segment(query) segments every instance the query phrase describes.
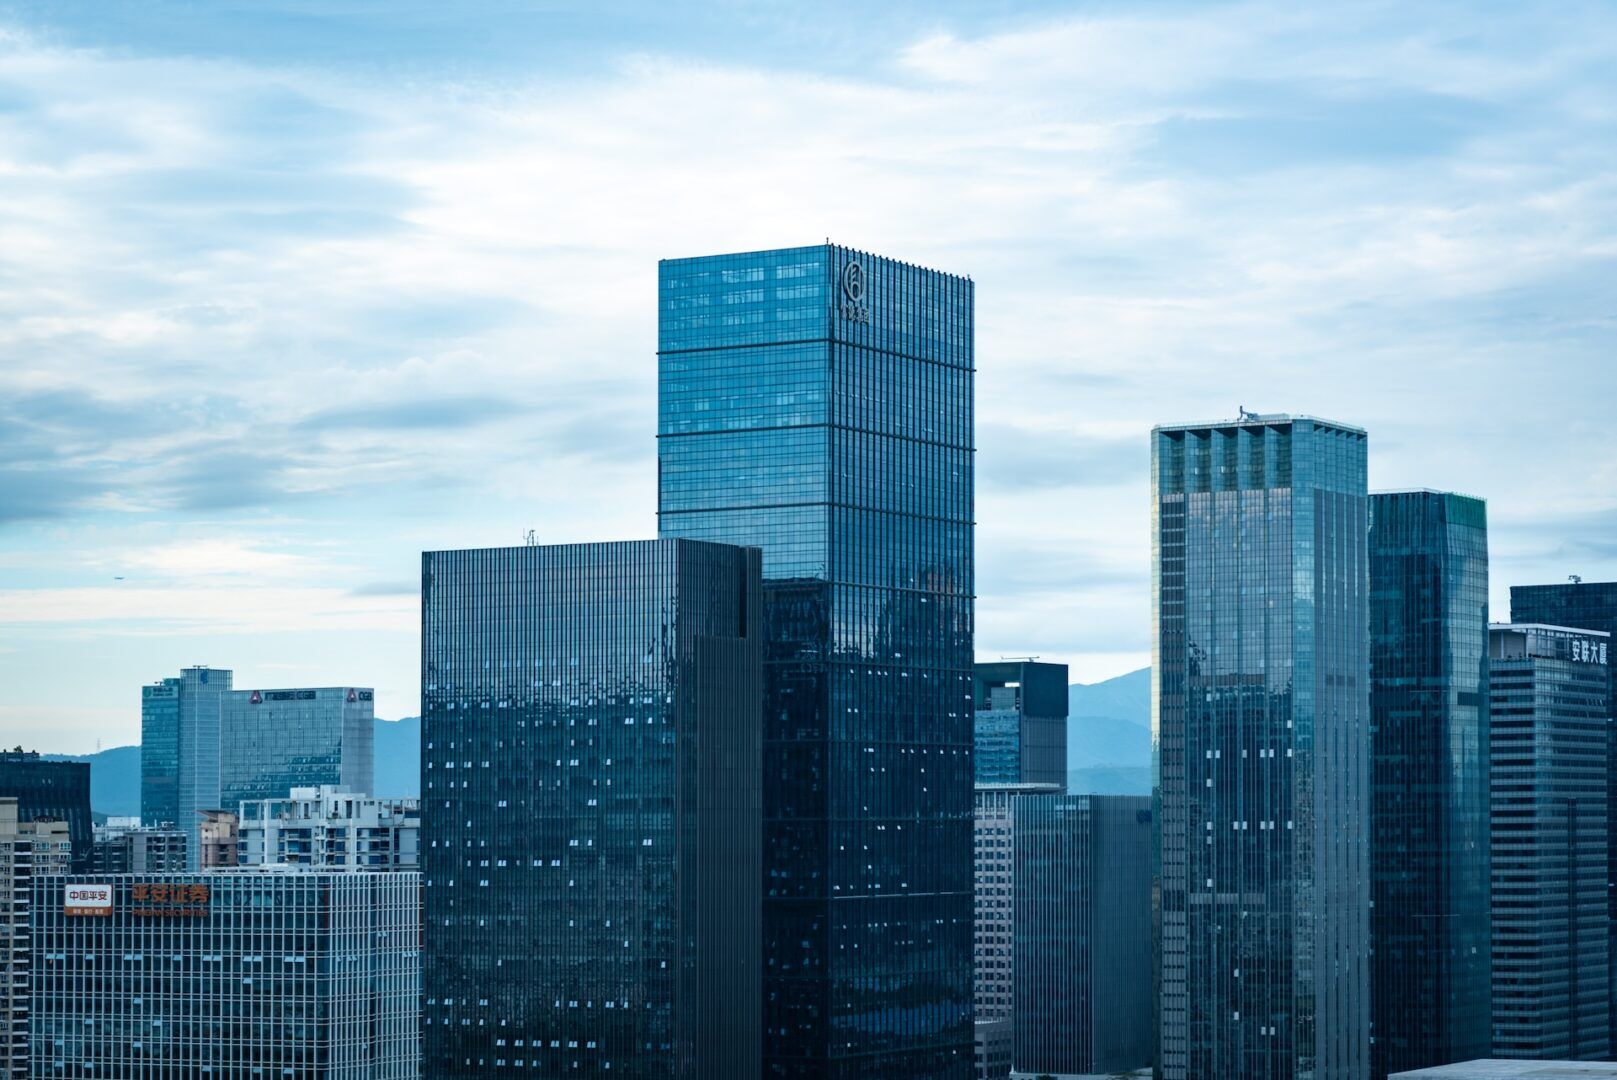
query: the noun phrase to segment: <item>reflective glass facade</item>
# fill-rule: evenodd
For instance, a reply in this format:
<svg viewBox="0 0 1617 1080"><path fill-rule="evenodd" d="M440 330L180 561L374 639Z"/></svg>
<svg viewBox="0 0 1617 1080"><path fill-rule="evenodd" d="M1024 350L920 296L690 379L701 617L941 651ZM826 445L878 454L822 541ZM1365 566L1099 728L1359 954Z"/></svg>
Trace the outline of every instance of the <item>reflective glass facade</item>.
<svg viewBox="0 0 1617 1080"><path fill-rule="evenodd" d="M972 764L973 285L969 280L831 245L666 261L659 266L659 524L662 535L716 539L763 548L766 603L764 1012L766 1076L809 1078L964 1078L971 1064Z"/></svg>
<svg viewBox="0 0 1617 1080"><path fill-rule="evenodd" d="M66 822L71 837L74 871L87 871L91 862L94 838L90 794L90 765L86 762L43 761L37 752L10 750L0 752L0 798L17 798L19 821L28 822L40 818L53 818Z"/></svg>
<svg viewBox="0 0 1617 1080"><path fill-rule="evenodd" d="M168 678L142 688L142 740L141 744L142 820L147 825L173 824L187 834L190 867L197 868L200 856L200 811L220 807L220 759L223 698L231 689L232 671L198 667L183 669L178 678Z"/></svg>
<svg viewBox="0 0 1617 1080"><path fill-rule="evenodd" d="M32 892L34 969L31 1035L32 1078L91 1077L142 1080L261 1077L288 1080L416 1080L420 1077L421 879L417 873L379 874L229 871L207 873L36 878Z"/></svg>
<svg viewBox="0 0 1617 1080"><path fill-rule="evenodd" d="M357 793L370 793L374 785L374 690L358 687L328 687L324 688L234 690L224 695L221 732L221 807L235 812L242 801L286 798L293 787L340 786Z"/></svg>
<svg viewBox="0 0 1617 1080"><path fill-rule="evenodd" d="M762 642L760 552L726 545L667 541L432 552L423 554L422 854L427 929L425 1060L429 1077L557 1076L724 1079L759 1075Z"/></svg>
<svg viewBox="0 0 1617 1080"><path fill-rule="evenodd" d="M1490 689L1493 1056L1504 1058L1600 1060L1610 1056L1608 942L1608 756L1610 639L1604 633L1532 624L1505 624L1490 627Z"/></svg>
<svg viewBox="0 0 1617 1080"><path fill-rule="evenodd" d="M1012 814L1015 835L1014 984L1013 998L1014 1068L1019 1075L1111 1074L1147 1067L1153 1054L1152 805L1148 796L1026 795L1015 797Z"/></svg>
<svg viewBox="0 0 1617 1080"><path fill-rule="evenodd" d="M1157 428L1153 433L1153 763L1160 828L1159 1073L1170 1080L1361 1080L1369 1074L1369 702L1366 435L1357 429L1307 417L1265 416L1234 422Z"/></svg>
<svg viewBox="0 0 1617 1080"><path fill-rule="evenodd" d="M975 668L974 774L976 784L1034 783L1066 786L1068 693L1068 669L1066 665L1021 661L979 662Z"/></svg>
<svg viewBox="0 0 1617 1080"><path fill-rule="evenodd" d="M1488 734L1488 544L1484 501L1445 492L1413 491L1372 495L1370 531L1372 763L1372 1059L1374 1076L1488 1056L1491 1043Z"/></svg>
<svg viewBox="0 0 1617 1080"><path fill-rule="evenodd" d="M1600 631L1617 636L1617 582L1595 582L1569 581L1563 584L1511 586L1511 618L1516 622L1545 624ZM1608 981L1614 989L1608 1023L1609 1039L1617 1054L1617 842L1608 845L1608 881L1615 885L1608 889L1609 914ZM1617 777L1617 721L1608 726L1608 775ZM1608 836L1617 837L1617 798L1608 799ZM1613 714L1617 716L1617 664L1610 664L1610 700Z"/></svg>

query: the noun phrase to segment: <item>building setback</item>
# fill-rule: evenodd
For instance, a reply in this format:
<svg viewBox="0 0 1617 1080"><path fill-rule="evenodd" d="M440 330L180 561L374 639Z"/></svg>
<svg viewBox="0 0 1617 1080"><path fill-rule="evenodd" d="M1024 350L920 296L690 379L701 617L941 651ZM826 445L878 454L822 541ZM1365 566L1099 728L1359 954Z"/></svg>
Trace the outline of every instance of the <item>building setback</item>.
<svg viewBox="0 0 1617 1080"><path fill-rule="evenodd" d="M186 1077L296 1077L305 1080L417 1080L420 1076L421 911L419 874L222 871L198 874L75 876L36 879L33 890L35 971L31 1043L34 1078L97 1076L132 1080Z"/></svg>
<svg viewBox="0 0 1617 1080"><path fill-rule="evenodd" d="M1015 797L1012 814L1015 837L1014 912L1013 1066L1019 1075L1114 1074L1150 1065L1153 1052L1152 805L1148 796L1026 795Z"/></svg>
<svg viewBox="0 0 1617 1080"><path fill-rule="evenodd" d="M969 279L829 245L665 261L659 265L659 532L762 547L768 636L764 722L765 873L764 924L766 1077L958 1080L970 1075L972 1054L973 286Z"/></svg>
<svg viewBox="0 0 1617 1080"><path fill-rule="evenodd" d="M1159 427L1152 436L1155 786L1160 816L1159 1072L1167 1080L1364 1080L1369 1070L1369 733L1366 436L1360 429L1303 416L1244 416L1239 421Z"/></svg>
<svg viewBox="0 0 1617 1080"><path fill-rule="evenodd" d="M1432 490L1371 495L1370 614L1372 741L1372 1075L1379 1080L1394 1072L1486 1056L1491 1047L1488 734L1488 551L1485 503L1478 499Z"/></svg>
<svg viewBox="0 0 1617 1080"><path fill-rule="evenodd" d="M30 1005L29 982L32 965L30 912L33 880L38 876L69 873L73 855L69 823L49 818L31 820L20 817L16 798L0 797L0 1079L15 1080L29 1075L28 1033Z"/></svg>
<svg viewBox="0 0 1617 1080"><path fill-rule="evenodd" d="M279 865L371 871L419 869L420 813L416 799L378 799L326 785L316 788L293 788L288 798L243 802L239 828L240 865L247 866Z"/></svg>
<svg viewBox="0 0 1617 1080"><path fill-rule="evenodd" d="M1587 582L1575 579L1562 584L1511 586L1511 617L1513 621L1580 628L1617 635L1617 582ZM1613 989L1608 1017L1608 1033L1613 1051L1617 1054L1617 887L1608 888L1608 982ZM1607 727L1608 776L1617 776L1617 722ZM1617 715L1617 663L1609 663L1609 700L1612 713ZM1617 842L1608 845L1608 882L1617 883ZM1617 837L1617 798L1608 799L1608 837Z"/></svg>
<svg viewBox="0 0 1617 1080"><path fill-rule="evenodd" d="M371 792L374 782L374 691L360 687L233 690L222 697L220 802L216 805L234 812L243 801L285 798L293 787L341 786L356 792Z"/></svg>
<svg viewBox="0 0 1617 1080"><path fill-rule="evenodd" d="M151 825L170 823L186 833L190 869L199 866L201 811L220 806L220 746L223 699L231 687L232 671L198 666L181 670L179 677L162 679L142 688L141 786L141 819Z"/></svg>
<svg viewBox="0 0 1617 1080"><path fill-rule="evenodd" d="M423 856L428 943L424 1027L427 1076L553 1075L718 1080L759 1075L761 655L760 554L755 550L683 539L645 542L431 552L423 554Z"/></svg>
<svg viewBox="0 0 1617 1080"><path fill-rule="evenodd" d="M1490 627L1492 962L1493 1055L1504 1058L1599 1060L1610 1056L1607 886L1608 816L1609 637L1603 633L1517 622Z"/></svg>
<svg viewBox="0 0 1617 1080"><path fill-rule="evenodd" d="M53 761L42 759L37 752L18 750L0 751L0 798L16 798L19 821L49 818L66 822L71 836L73 868L81 871L88 868L92 854L93 838L93 823L90 799L90 765L86 762Z"/></svg>
<svg viewBox="0 0 1617 1080"><path fill-rule="evenodd" d="M1056 784L1065 790L1067 767L1068 671L1067 665L1024 661L977 662L974 683L974 768L976 784L1008 784L1023 783Z"/></svg>

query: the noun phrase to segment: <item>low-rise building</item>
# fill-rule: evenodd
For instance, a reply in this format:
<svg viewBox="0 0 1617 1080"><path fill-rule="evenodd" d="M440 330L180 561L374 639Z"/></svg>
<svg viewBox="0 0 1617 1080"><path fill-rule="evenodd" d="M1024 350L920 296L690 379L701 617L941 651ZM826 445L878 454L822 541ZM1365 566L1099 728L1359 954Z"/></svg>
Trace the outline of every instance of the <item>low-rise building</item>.
<svg viewBox="0 0 1617 1080"><path fill-rule="evenodd" d="M420 816L416 799L378 799L333 785L292 789L289 797L242 802L240 815L239 860L242 866L287 865L327 869L394 870L419 868Z"/></svg>

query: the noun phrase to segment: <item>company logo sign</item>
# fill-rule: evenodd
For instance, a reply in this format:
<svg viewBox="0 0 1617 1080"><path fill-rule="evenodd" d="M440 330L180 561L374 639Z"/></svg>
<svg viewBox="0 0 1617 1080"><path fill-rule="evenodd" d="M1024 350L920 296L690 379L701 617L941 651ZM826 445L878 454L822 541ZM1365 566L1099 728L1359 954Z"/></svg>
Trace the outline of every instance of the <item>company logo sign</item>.
<svg viewBox="0 0 1617 1080"><path fill-rule="evenodd" d="M105 917L111 915L113 903L113 888L109 885L66 884L63 889L63 914L72 917Z"/></svg>
<svg viewBox="0 0 1617 1080"><path fill-rule="evenodd" d="M862 264L857 260L851 260L844 265L841 274L840 281L843 298L841 305L841 313L845 319L857 323L870 324L870 312L864 302L867 292L867 277Z"/></svg>
<svg viewBox="0 0 1617 1080"><path fill-rule="evenodd" d="M204 918L208 916L211 897L210 887L202 884L140 883L131 887L131 900L136 904L131 913L137 917L156 918Z"/></svg>
<svg viewBox="0 0 1617 1080"><path fill-rule="evenodd" d="M250 704L255 705L261 704L263 700L262 692L254 689L251 694L249 701Z"/></svg>

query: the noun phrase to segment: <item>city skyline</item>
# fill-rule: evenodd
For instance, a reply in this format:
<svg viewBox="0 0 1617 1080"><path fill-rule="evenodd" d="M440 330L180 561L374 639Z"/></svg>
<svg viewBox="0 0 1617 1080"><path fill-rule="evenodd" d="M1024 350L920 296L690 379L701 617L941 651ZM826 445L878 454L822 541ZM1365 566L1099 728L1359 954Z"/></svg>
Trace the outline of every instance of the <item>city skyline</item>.
<svg viewBox="0 0 1617 1080"><path fill-rule="evenodd" d="M490 2L448 20L428 5L347 5L342 15L271 3L217 14L114 3L95 21L37 6L0 5L8 192L0 267L13 282L0 378L0 726L11 740L56 753L137 741L140 683L198 662L235 669L240 686L374 684L380 717L417 712L415 559L424 548L577 541L654 536L655 260L692 251L743 251L830 238L973 275L980 312L978 656L1037 653L1087 683L1143 666L1149 650L1149 492L1143 435L1156 422L1282 409L1352 418L1374 437L1370 489L1429 485L1489 500L1493 609L1505 612L1510 585L1617 578L1610 364L1612 92L1602 66L1617 37L1597 5L1532 5L1470 21L1358 4L1327 12L1177 3L1088 9L828 8L820 21L719 6L682 25L636 5L618 19Z"/></svg>

